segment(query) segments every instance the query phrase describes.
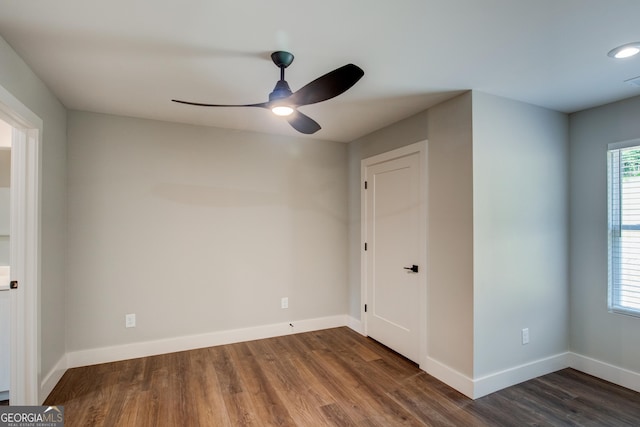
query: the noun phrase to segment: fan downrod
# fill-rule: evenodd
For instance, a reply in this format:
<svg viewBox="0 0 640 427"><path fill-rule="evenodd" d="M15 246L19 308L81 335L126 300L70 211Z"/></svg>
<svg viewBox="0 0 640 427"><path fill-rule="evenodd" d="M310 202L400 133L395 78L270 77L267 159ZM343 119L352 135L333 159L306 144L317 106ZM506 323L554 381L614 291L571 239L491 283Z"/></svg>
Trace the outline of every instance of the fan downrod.
<svg viewBox="0 0 640 427"><path fill-rule="evenodd" d="M284 51L276 51L271 54L271 58L276 66L282 69L286 68L292 63L294 59L294 55L288 52Z"/></svg>

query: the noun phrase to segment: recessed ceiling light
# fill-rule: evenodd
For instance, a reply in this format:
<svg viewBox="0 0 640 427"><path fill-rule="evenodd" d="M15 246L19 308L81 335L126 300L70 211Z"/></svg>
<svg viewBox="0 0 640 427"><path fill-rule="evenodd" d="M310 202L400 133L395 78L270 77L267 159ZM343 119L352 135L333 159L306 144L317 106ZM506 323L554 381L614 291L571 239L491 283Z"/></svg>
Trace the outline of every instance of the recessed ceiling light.
<svg viewBox="0 0 640 427"><path fill-rule="evenodd" d="M608 56L613 58L620 59L627 58L636 55L640 52L640 42L635 42L629 43L615 48L608 52Z"/></svg>

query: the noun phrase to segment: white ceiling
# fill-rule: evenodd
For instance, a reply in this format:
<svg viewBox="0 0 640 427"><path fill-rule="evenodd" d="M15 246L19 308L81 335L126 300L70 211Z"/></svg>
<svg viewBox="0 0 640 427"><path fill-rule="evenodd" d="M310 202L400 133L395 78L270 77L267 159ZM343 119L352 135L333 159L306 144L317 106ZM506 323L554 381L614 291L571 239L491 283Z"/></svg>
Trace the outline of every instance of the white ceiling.
<svg viewBox="0 0 640 427"><path fill-rule="evenodd" d="M205 1L147 0L88 1L84 0L28 1L0 0L0 34L35 71L67 108L122 115L279 134L298 135L285 121L272 115L268 110L253 108L202 108L171 103L172 98L212 103L244 104L265 101L280 75L268 56L273 50L288 50L297 57L285 75L293 91L319 76L349 62L365 70L365 77L345 94L326 102L300 108L324 127L312 137L347 142L413 114L465 90L474 89L565 112L572 112L640 94L640 89L623 81L640 75L640 57L617 61L607 57L607 51L626 42L640 41L640 0L349 0L209 0Z"/></svg>

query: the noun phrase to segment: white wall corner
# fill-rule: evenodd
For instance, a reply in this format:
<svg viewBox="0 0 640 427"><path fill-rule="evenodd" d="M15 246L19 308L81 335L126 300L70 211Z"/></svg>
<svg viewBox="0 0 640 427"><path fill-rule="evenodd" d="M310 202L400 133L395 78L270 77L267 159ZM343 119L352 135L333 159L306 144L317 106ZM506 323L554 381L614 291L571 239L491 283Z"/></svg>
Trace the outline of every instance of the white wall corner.
<svg viewBox="0 0 640 427"><path fill-rule="evenodd" d="M150 356L247 341L269 338L297 333L347 326L347 315L332 316L288 322L194 335L107 347L76 351L67 354L67 367L70 368Z"/></svg>
<svg viewBox="0 0 640 427"><path fill-rule="evenodd" d="M569 367L570 363L569 353L567 352L541 359L484 376L473 380L473 393L471 397L475 399L534 378L544 375Z"/></svg>
<svg viewBox="0 0 640 427"><path fill-rule="evenodd" d="M453 388L468 397L474 399L474 382L471 378L440 362L427 356L426 363L420 365L420 368L429 374Z"/></svg>
<svg viewBox="0 0 640 427"><path fill-rule="evenodd" d="M366 336L363 323L360 320L353 317L349 315L347 315L347 325L348 327L361 335Z"/></svg>
<svg viewBox="0 0 640 427"><path fill-rule="evenodd" d="M42 404L53 390L55 386L60 380L68 368L68 361L67 354L64 354L49 372L42 380L40 384L39 397L39 403Z"/></svg>
<svg viewBox="0 0 640 427"><path fill-rule="evenodd" d="M594 359L575 353L569 353L569 367L607 381L635 391L640 393L640 373L632 371L619 367Z"/></svg>

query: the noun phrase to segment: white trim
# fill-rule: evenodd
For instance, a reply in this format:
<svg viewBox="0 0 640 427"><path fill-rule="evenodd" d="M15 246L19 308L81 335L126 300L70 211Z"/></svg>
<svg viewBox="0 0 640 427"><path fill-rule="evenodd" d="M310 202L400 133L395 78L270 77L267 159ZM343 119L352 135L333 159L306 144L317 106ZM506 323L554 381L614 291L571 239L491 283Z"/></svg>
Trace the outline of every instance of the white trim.
<svg viewBox="0 0 640 427"><path fill-rule="evenodd" d="M635 139L631 140L617 142L607 144L607 151L613 150L617 150L631 147L638 146L640 145L640 139Z"/></svg>
<svg viewBox="0 0 640 427"><path fill-rule="evenodd" d="M364 336L366 336L365 332L364 331L363 325L361 321L353 317L348 315L347 318L347 326L351 329L360 334Z"/></svg>
<svg viewBox="0 0 640 427"><path fill-rule="evenodd" d="M419 363L427 360L428 354L428 331L427 327L428 321L428 278L429 266L428 243L429 239L428 232L428 184L428 141L424 140L416 144L420 150L419 154L420 158L420 185L419 190L422 198L420 202L420 224L418 232L422 238L420 242L420 261L425 266L423 275L424 279L423 284L420 288L420 295L419 293L420 305L419 321L421 329L420 332L420 347L419 351L420 357Z"/></svg>
<svg viewBox="0 0 640 427"><path fill-rule="evenodd" d="M425 364L420 363L420 368L429 374L468 397L473 399L474 391L474 384L472 379L450 367L430 357L425 357Z"/></svg>
<svg viewBox="0 0 640 427"><path fill-rule="evenodd" d="M423 151L426 148L427 140L423 140L390 151L369 157L361 160L361 164L364 166L371 166L385 162L391 160L411 155L412 154Z"/></svg>
<svg viewBox="0 0 640 427"><path fill-rule="evenodd" d="M346 314L327 317L310 319L238 329L172 338L78 351L67 353L67 368L77 367L123 360L189 350L214 346L274 337L292 334L332 328L346 326L348 322Z"/></svg>
<svg viewBox="0 0 640 427"><path fill-rule="evenodd" d="M64 374L68 366L67 355L65 354L55 365L47 375L42 379L40 386L40 396L41 404L52 391L55 386L60 380Z"/></svg>
<svg viewBox="0 0 640 427"><path fill-rule="evenodd" d="M367 180L366 167L363 160L361 160L360 173L360 212L361 236L359 245L360 247L360 265L361 269L360 274L361 295L360 306L360 315L362 331L363 336L367 336L367 315L365 310L365 306L367 303L367 283L368 277L367 272L368 268L366 251L364 249L364 245L367 240L367 223L366 218L368 218L367 209L367 202L364 184Z"/></svg>
<svg viewBox="0 0 640 427"><path fill-rule="evenodd" d="M600 361L592 358L575 353L569 353L569 367L621 386L635 391L640 392L640 373L635 372Z"/></svg>
<svg viewBox="0 0 640 427"><path fill-rule="evenodd" d="M39 309L38 298L40 287L40 193L41 166L40 158L43 121L9 92L0 85L0 117L13 127L12 145L11 224L11 280L19 281L19 289L11 291L11 372L10 401L16 405L35 405L40 403L38 382L39 368Z"/></svg>
<svg viewBox="0 0 640 427"><path fill-rule="evenodd" d="M563 353L541 359L484 376L479 378L475 378L473 382L473 394L472 398L476 399L497 391L543 375L544 375L569 367L569 353Z"/></svg>
<svg viewBox="0 0 640 427"><path fill-rule="evenodd" d="M43 121L34 113L8 91L0 85L0 110L3 114L3 120L4 120L14 127L24 127L42 130L43 126Z"/></svg>
<svg viewBox="0 0 640 427"><path fill-rule="evenodd" d="M367 302L367 253L364 249L364 243L368 241L367 232L367 206L366 191L363 184L367 179L367 168L384 162L418 153L420 162L419 169L419 191L421 199L419 208L420 228L418 232L420 236L419 265L423 266L422 282L419 291L419 357L418 362L425 366L428 354L427 319L427 272L429 267L427 250L428 234L427 228L428 220L428 184L427 180L428 152L428 141L424 140L361 160L361 240L360 244L361 264L361 330L363 335L368 336L367 325L367 317L363 307Z"/></svg>
<svg viewBox="0 0 640 427"><path fill-rule="evenodd" d="M299 320L290 323L286 323L286 327L288 327L288 334L301 333L347 326L348 322L346 315L335 315L319 318ZM278 334L272 336L279 336L285 334Z"/></svg>
<svg viewBox="0 0 640 427"><path fill-rule="evenodd" d="M570 352L566 352L538 360L481 377L472 379L432 358L427 358L426 364L421 364L420 368L436 378L470 398L476 399L511 386L566 368L571 368L635 391L640 392L640 373L632 371L578 354Z"/></svg>

